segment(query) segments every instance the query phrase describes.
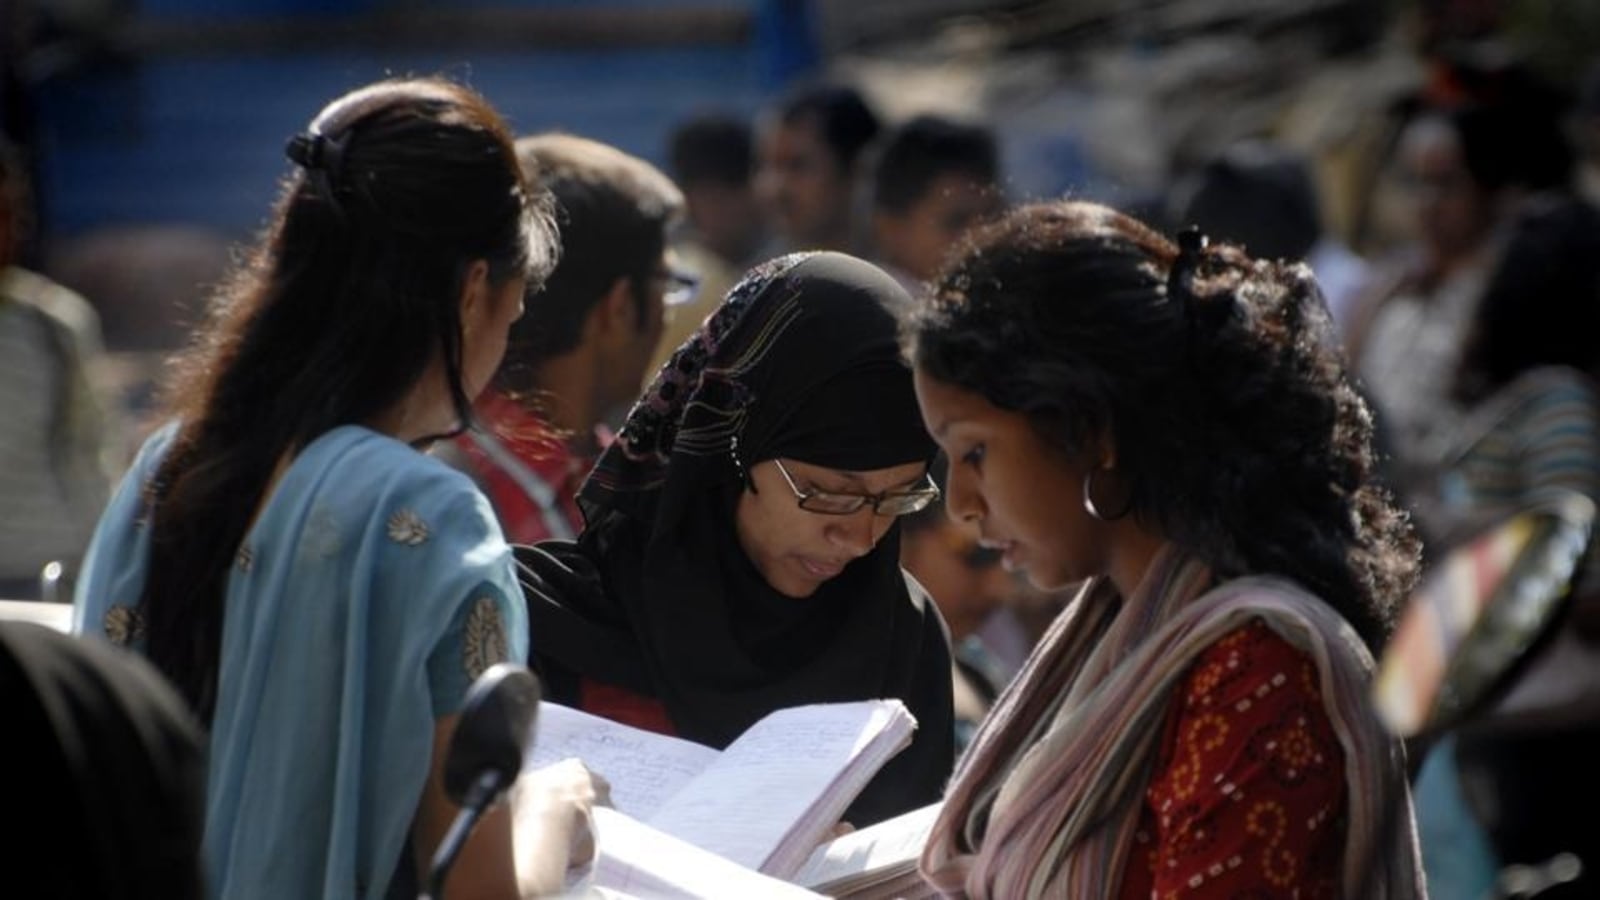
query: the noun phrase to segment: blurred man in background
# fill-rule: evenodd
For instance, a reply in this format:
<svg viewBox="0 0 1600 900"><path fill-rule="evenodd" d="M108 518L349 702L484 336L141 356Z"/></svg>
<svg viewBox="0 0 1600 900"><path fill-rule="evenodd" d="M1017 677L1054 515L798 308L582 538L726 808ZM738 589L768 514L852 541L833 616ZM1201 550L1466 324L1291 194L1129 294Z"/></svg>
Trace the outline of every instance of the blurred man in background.
<svg viewBox="0 0 1600 900"><path fill-rule="evenodd" d="M508 540L517 543L576 536L583 524L573 498L594 457L608 439L607 416L633 402L662 332L665 303L690 298L696 281L680 270L667 245L669 231L684 211L684 196L664 174L646 162L607 145L572 135L548 134L518 140L517 153L527 179L544 183L554 195L561 238L561 259L541 291L527 298L525 314L511 328L505 358L493 384L478 401L479 428L458 438L446 457L473 476L491 499Z"/></svg>
<svg viewBox="0 0 1600 900"><path fill-rule="evenodd" d="M1006 615L1006 603L1018 591L1019 582L1002 568L1000 552L980 546L976 537L948 516L942 501L902 519L901 563L929 593L948 627L951 642L954 720L958 753L965 748L1013 670L993 655L981 632L993 619ZM943 490L945 466L942 457L929 468Z"/></svg>
<svg viewBox="0 0 1600 900"><path fill-rule="evenodd" d="M767 241L765 222L754 189L755 162L752 130L746 122L729 116L709 115L689 119L675 130L668 145L672 176L685 195L686 210L685 222L672 247L687 268L700 278L700 288L694 301L669 308L661 343L644 379L648 380L679 344L697 329L708 313L715 308L744 271L760 260Z"/></svg>
<svg viewBox="0 0 1600 900"><path fill-rule="evenodd" d="M784 250L835 250L849 252L859 243L853 212L858 164L863 152L880 132L879 119L855 88L825 85L801 90L781 103L760 135L760 167L757 184L758 194L770 215Z"/></svg>
<svg viewBox="0 0 1600 900"><path fill-rule="evenodd" d="M1578 155L1578 188L1582 198L1600 207L1600 60L1596 60L1586 71L1578 87L1578 98L1572 118L1571 126Z"/></svg>
<svg viewBox="0 0 1600 900"><path fill-rule="evenodd" d="M995 137L985 128L934 116L919 116L890 131L878 153L872 175L872 219L874 243L879 263L905 285L914 298L937 273L947 253L967 229L1000 212L999 165Z"/></svg>
<svg viewBox="0 0 1600 900"><path fill-rule="evenodd" d="M0 597L29 600L40 596L41 571L48 563L60 562L68 575L75 571L110 489L104 413L91 384L90 371L101 352L98 315L82 297L19 264L31 220L31 193L22 155L11 145L0 143L0 511Z"/></svg>
<svg viewBox="0 0 1600 900"><path fill-rule="evenodd" d="M1324 230L1320 199L1307 160L1285 147L1259 140L1237 143L1206 162L1193 174L1181 180L1174 191L1171 217L1175 227L1198 226L1212 239L1241 244L1254 258L1306 262L1312 268L1335 322L1343 326L1371 278L1369 266L1334 236Z"/></svg>

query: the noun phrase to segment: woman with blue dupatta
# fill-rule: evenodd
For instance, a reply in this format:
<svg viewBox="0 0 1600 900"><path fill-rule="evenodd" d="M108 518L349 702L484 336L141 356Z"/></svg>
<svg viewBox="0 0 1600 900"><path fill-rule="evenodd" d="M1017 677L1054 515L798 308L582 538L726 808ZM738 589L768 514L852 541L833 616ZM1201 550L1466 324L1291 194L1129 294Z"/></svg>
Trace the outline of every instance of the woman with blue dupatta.
<svg viewBox="0 0 1600 900"><path fill-rule="evenodd" d="M541 201L523 184L505 125L481 97L446 81L381 82L335 100L287 148L297 167L267 238L227 292L174 379L177 420L148 440L99 525L77 590L74 629L136 648L156 664L210 729L204 854L211 897L414 897L417 878L456 812L441 785L442 760L468 685L492 663L526 658L526 622L506 546L486 500L468 480L418 450L468 423L472 397L488 382L503 354L509 324L520 315L526 282L544 277L555 252L555 233ZM451 880L451 897L516 896L509 813L491 811L469 841Z"/></svg>

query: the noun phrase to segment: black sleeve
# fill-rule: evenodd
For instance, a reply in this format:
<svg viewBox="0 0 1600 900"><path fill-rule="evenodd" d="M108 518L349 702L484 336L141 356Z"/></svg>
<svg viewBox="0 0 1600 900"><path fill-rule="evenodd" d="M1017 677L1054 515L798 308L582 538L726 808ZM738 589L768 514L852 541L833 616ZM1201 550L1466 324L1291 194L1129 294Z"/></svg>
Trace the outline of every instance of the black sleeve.
<svg viewBox="0 0 1600 900"><path fill-rule="evenodd" d="M921 615L920 643L897 648L892 652L914 654L915 679L903 700L919 724L910 745L887 764L848 808L844 819L859 829L940 800L953 769L955 740L951 654L945 627L932 601L914 581L910 584L913 609Z"/></svg>

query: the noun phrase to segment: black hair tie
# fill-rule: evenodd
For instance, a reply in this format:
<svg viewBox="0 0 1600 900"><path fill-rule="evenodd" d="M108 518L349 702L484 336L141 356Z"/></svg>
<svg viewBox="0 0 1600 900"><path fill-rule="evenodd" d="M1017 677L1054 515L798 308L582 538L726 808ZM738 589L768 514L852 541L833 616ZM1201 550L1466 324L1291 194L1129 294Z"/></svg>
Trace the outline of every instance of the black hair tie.
<svg viewBox="0 0 1600 900"><path fill-rule="evenodd" d="M316 130L312 130L292 136L285 147L286 156L306 171L316 190L342 216L343 211L335 191L335 183L343 169L344 139L332 139Z"/></svg>
<svg viewBox="0 0 1600 900"><path fill-rule="evenodd" d="M1236 314L1235 296L1228 290L1220 291L1213 295L1203 296L1196 291L1194 285L1207 261L1209 240L1195 225L1182 230L1177 237L1178 253L1170 269L1167 281L1167 295L1170 302L1178 304L1186 326L1190 356L1207 355L1203 348L1211 342L1199 340L1202 335L1213 334Z"/></svg>
<svg viewBox="0 0 1600 900"><path fill-rule="evenodd" d="M288 158L305 169L320 168L322 160L324 138L319 134L300 133L291 137L286 146L285 151Z"/></svg>
<svg viewBox="0 0 1600 900"><path fill-rule="evenodd" d="M1193 305L1194 296L1190 285L1203 260L1209 241L1196 225L1184 228L1177 236L1178 253L1170 269L1167 282L1167 294L1170 301L1182 304L1187 315Z"/></svg>

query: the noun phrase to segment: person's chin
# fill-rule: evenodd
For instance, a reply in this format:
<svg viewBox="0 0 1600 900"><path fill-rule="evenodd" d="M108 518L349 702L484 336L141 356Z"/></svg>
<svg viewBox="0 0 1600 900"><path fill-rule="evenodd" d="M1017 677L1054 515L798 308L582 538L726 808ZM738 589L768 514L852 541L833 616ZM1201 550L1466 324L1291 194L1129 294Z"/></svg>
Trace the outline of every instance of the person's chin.
<svg viewBox="0 0 1600 900"><path fill-rule="evenodd" d="M1019 575L1037 590L1048 592L1056 589L1059 578L1058 567L1049 565L1047 560L1042 560L1028 551L1027 547L1019 542L1008 541L997 544L997 548L1002 550L1002 568L1013 575Z"/></svg>
<svg viewBox="0 0 1600 900"><path fill-rule="evenodd" d="M796 599L806 599L816 593L822 585L842 572L842 567L834 567L821 564L807 558L797 556L789 558L779 581L769 582L781 594Z"/></svg>
<svg viewBox="0 0 1600 900"><path fill-rule="evenodd" d="M1054 592L1062 588L1066 583L1055 577L1046 577L1036 573L1030 569L1024 569L1022 575L1029 585L1036 590L1048 593Z"/></svg>
<svg viewBox="0 0 1600 900"><path fill-rule="evenodd" d="M805 600L815 594L820 588L823 582L802 581L798 579L790 578L783 580L783 583L768 583L780 594L793 600Z"/></svg>
<svg viewBox="0 0 1600 900"><path fill-rule="evenodd" d="M1043 564L1038 560L1030 560L1021 567L1021 573L1030 585L1037 590L1048 593L1058 592L1081 583L1094 573L1082 574L1075 571L1076 567L1059 564Z"/></svg>

